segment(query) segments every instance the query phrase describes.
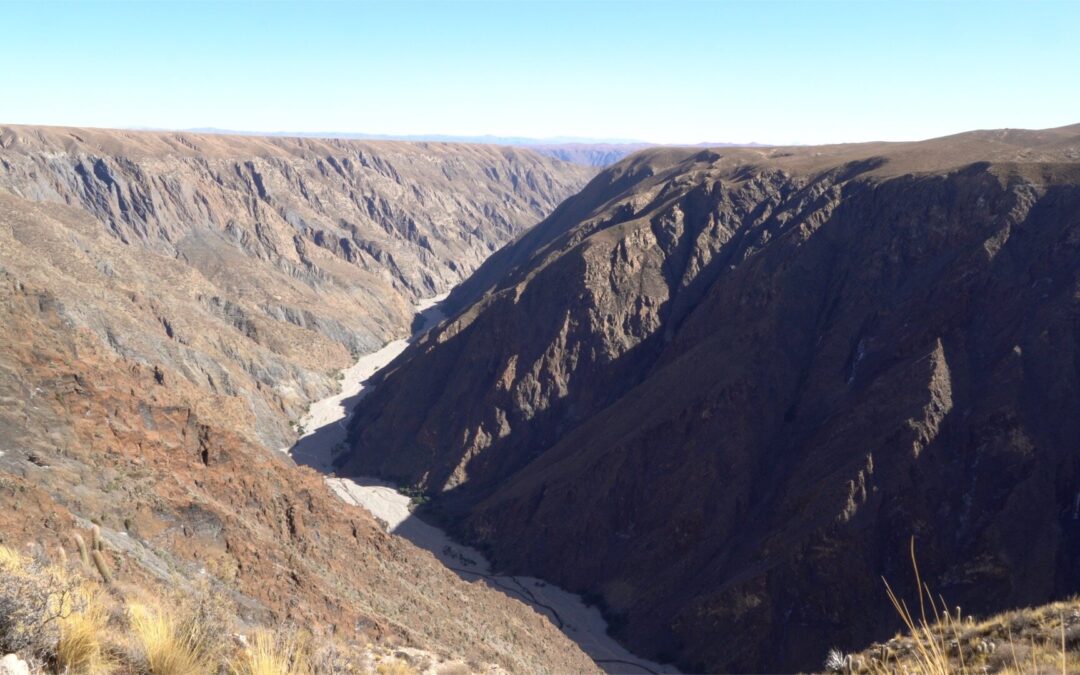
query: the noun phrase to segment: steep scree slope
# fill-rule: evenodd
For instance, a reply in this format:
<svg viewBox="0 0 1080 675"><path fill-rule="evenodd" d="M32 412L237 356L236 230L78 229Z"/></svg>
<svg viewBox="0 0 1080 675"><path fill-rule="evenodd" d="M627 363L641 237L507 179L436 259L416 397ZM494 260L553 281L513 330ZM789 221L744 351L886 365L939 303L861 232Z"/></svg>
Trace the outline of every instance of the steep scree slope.
<svg viewBox="0 0 1080 675"><path fill-rule="evenodd" d="M1080 590L1080 454L1080 322L1080 126L1053 130L976 132L918 143L703 151L655 150L639 153L600 175L548 219L491 258L450 297L458 315L407 351L357 412L343 472L379 475L419 485L435 495L434 512L461 518L458 532L509 572L534 574L602 600L617 636L638 653L702 672L818 668L828 647L852 648L886 636L899 624L880 586L884 574L902 591L910 575L907 542L915 534L929 585L971 613L1042 601Z"/></svg>

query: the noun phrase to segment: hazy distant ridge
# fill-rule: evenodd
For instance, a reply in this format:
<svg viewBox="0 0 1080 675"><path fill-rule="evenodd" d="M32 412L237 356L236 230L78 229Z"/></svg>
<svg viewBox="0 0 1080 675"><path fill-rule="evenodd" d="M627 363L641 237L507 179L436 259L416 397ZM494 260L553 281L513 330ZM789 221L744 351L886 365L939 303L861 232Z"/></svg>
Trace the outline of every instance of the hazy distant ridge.
<svg viewBox="0 0 1080 675"><path fill-rule="evenodd" d="M460 136L441 134L426 134L404 135L356 133L350 132L260 132L231 130L208 127L184 130L189 132L229 135L320 138L364 140L394 140L410 142L472 143L493 145L524 146L540 154L576 164L600 167L608 166L639 150L666 145L631 139L608 139L566 136L539 138L488 135L470 136ZM758 143L703 142L696 144L672 144L678 147L767 147Z"/></svg>

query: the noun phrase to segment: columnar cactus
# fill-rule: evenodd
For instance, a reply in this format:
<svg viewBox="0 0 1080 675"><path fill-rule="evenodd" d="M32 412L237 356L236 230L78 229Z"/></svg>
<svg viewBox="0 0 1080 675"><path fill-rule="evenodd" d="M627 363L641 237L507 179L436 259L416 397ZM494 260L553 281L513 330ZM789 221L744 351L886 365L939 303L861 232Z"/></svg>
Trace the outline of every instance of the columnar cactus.
<svg viewBox="0 0 1080 675"><path fill-rule="evenodd" d="M100 550L94 550L92 553L92 557L94 564L103 580L107 584L112 584L113 580L112 574L104 557L104 556Z"/></svg>
<svg viewBox="0 0 1080 675"><path fill-rule="evenodd" d="M85 542L83 538L79 533L74 533L73 538L79 552L81 562L84 569L88 571L90 569L91 563L89 553Z"/></svg>

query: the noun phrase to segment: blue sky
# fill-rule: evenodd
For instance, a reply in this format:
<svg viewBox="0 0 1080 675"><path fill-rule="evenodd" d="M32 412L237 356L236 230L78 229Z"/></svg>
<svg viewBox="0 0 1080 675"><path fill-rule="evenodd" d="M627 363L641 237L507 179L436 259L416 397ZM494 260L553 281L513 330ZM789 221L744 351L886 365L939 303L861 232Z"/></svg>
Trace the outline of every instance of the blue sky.
<svg viewBox="0 0 1080 675"><path fill-rule="evenodd" d="M925 138L974 128L1059 126L1080 121L1080 1L1029 2L815 2L395 2L52 3L0 4L4 38L0 43L0 123L172 128L214 127L258 131L337 131L388 134L445 134L630 138L658 142L735 142L804 143Z"/></svg>

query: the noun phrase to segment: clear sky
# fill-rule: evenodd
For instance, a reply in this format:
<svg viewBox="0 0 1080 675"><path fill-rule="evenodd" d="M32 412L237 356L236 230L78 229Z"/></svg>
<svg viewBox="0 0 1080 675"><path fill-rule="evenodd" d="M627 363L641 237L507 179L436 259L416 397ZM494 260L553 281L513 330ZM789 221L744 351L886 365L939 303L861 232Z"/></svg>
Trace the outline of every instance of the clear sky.
<svg viewBox="0 0 1080 675"><path fill-rule="evenodd" d="M0 4L0 123L171 128L213 127L244 130L622 138L661 142L733 142L806 143L923 138L976 128L1056 126L1080 122L1080 1L803 2L409 2L243 3L188 4L165 2Z"/></svg>

